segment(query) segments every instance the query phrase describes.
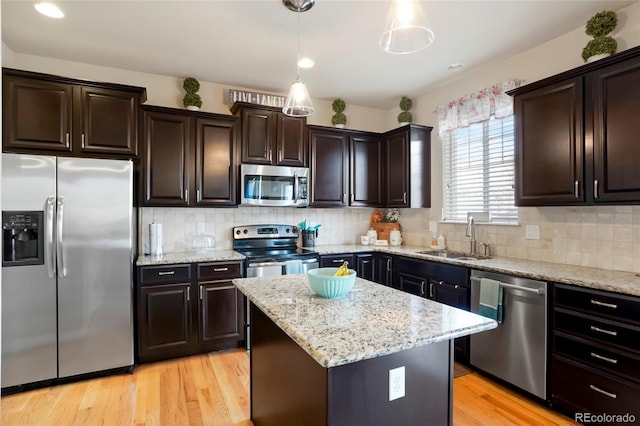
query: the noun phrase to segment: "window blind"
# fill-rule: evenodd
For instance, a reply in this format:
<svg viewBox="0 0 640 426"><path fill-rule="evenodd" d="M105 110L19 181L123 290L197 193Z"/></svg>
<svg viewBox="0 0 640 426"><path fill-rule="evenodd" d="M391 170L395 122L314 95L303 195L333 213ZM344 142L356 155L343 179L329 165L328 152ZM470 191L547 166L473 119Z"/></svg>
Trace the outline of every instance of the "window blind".
<svg viewBox="0 0 640 426"><path fill-rule="evenodd" d="M489 213L491 223L517 224L517 209L514 204L514 121L512 115L501 119L491 116L489 120L446 132L443 136L443 221L466 222L468 212L484 212Z"/></svg>

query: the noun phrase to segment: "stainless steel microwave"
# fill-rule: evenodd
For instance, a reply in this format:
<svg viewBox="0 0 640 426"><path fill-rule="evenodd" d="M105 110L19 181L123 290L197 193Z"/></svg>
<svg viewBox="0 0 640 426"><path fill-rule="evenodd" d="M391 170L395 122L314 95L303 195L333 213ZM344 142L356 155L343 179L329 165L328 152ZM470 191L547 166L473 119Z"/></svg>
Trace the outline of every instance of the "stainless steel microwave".
<svg viewBox="0 0 640 426"><path fill-rule="evenodd" d="M281 206L304 207L309 205L308 190L309 169L296 167L241 164L241 205L262 206Z"/></svg>

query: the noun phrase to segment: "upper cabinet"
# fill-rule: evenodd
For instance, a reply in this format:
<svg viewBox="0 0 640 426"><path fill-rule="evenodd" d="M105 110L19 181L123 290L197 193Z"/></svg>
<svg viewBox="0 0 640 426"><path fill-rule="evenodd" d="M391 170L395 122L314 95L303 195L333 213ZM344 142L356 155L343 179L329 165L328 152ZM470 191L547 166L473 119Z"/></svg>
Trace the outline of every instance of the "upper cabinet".
<svg viewBox="0 0 640 426"><path fill-rule="evenodd" d="M383 197L384 159L383 143L379 134L360 132L355 133L351 133L349 137L350 145L350 178L349 182L350 192L350 205L358 207L378 207L383 205Z"/></svg>
<svg viewBox="0 0 640 426"><path fill-rule="evenodd" d="M242 128L240 133L242 163L275 165L307 167L307 149L308 143L305 117L291 117L284 114L277 108L256 105L247 103L235 102L231 108L232 113L239 116Z"/></svg>
<svg viewBox="0 0 640 426"><path fill-rule="evenodd" d="M430 159L431 135L432 127L415 125L411 124L388 132L382 135L383 143L385 177L384 182L384 202L386 207L403 208L427 208L431 206L431 174Z"/></svg>
<svg viewBox="0 0 640 426"><path fill-rule="evenodd" d="M146 100L145 88L76 80L61 77L4 68L3 73L3 152L10 152L97 157L129 158L138 156L138 141L139 105Z"/></svg>
<svg viewBox="0 0 640 426"><path fill-rule="evenodd" d="M634 48L610 57L522 87L510 93L514 95L516 174L516 204L520 206L538 206L636 202L640 201L640 175L637 171L640 164L640 146L637 142L637 136L640 132L640 63L640 48Z"/></svg>
<svg viewBox="0 0 640 426"><path fill-rule="evenodd" d="M236 117L223 115L152 106L143 106L144 133L143 172L141 195L142 206L236 206L236 183L238 175L236 140Z"/></svg>
<svg viewBox="0 0 640 426"><path fill-rule="evenodd" d="M349 169L349 133L337 129L315 126L309 126L309 133L311 156L311 180L310 207L346 207L349 203L348 195Z"/></svg>

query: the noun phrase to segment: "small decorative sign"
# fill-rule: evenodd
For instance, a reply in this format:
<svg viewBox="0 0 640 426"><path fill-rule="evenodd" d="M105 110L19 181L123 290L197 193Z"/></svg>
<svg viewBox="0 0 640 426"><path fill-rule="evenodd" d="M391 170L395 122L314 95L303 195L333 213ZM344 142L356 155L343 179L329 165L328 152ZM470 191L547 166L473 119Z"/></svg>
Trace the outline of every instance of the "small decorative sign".
<svg viewBox="0 0 640 426"><path fill-rule="evenodd" d="M278 95L233 89L228 89L226 97L225 95L224 103L227 105L231 105L235 102L243 102L272 107L283 107L287 97Z"/></svg>

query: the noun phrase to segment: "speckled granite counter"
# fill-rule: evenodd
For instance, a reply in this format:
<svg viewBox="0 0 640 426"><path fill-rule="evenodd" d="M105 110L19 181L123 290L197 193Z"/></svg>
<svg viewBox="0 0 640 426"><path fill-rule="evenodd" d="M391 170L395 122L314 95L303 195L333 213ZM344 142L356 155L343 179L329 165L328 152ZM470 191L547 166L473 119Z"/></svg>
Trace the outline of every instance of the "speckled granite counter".
<svg viewBox="0 0 640 426"><path fill-rule="evenodd" d="M384 247L353 245L335 245L331 246L321 246L314 248L319 254L352 253L377 251L422 259L467 266L471 268L508 274L546 281L551 281L632 295L640 296L640 276L631 272L624 272L579 266L527 260L512 258L496 257L484 260L462 260L436 257L417 252L428 250L424 247L392 246Z"/></svg>
<svg viewBox="0 0 640 426"><path fill-rule="evenodd" d="M207 262L218 261L236 261L245 259L245 256L233 250L226 250L222 250L192 251L187 251L167 253L161 256L154 256L146 255L138 257L135 265L139 266L187 263Z"/></svg>
<svg viewBox="0 0 640 426"><path fill-rule="evenodd" d="M305 275L299 274L270 278L256 278L234 279L233 281L241 291L292 339L323 367L333 367L397 352L424 345L495 328L496 321L358 278L352 290L347 297L339 299L325 299L315 294L309 286Z"/></svg>

